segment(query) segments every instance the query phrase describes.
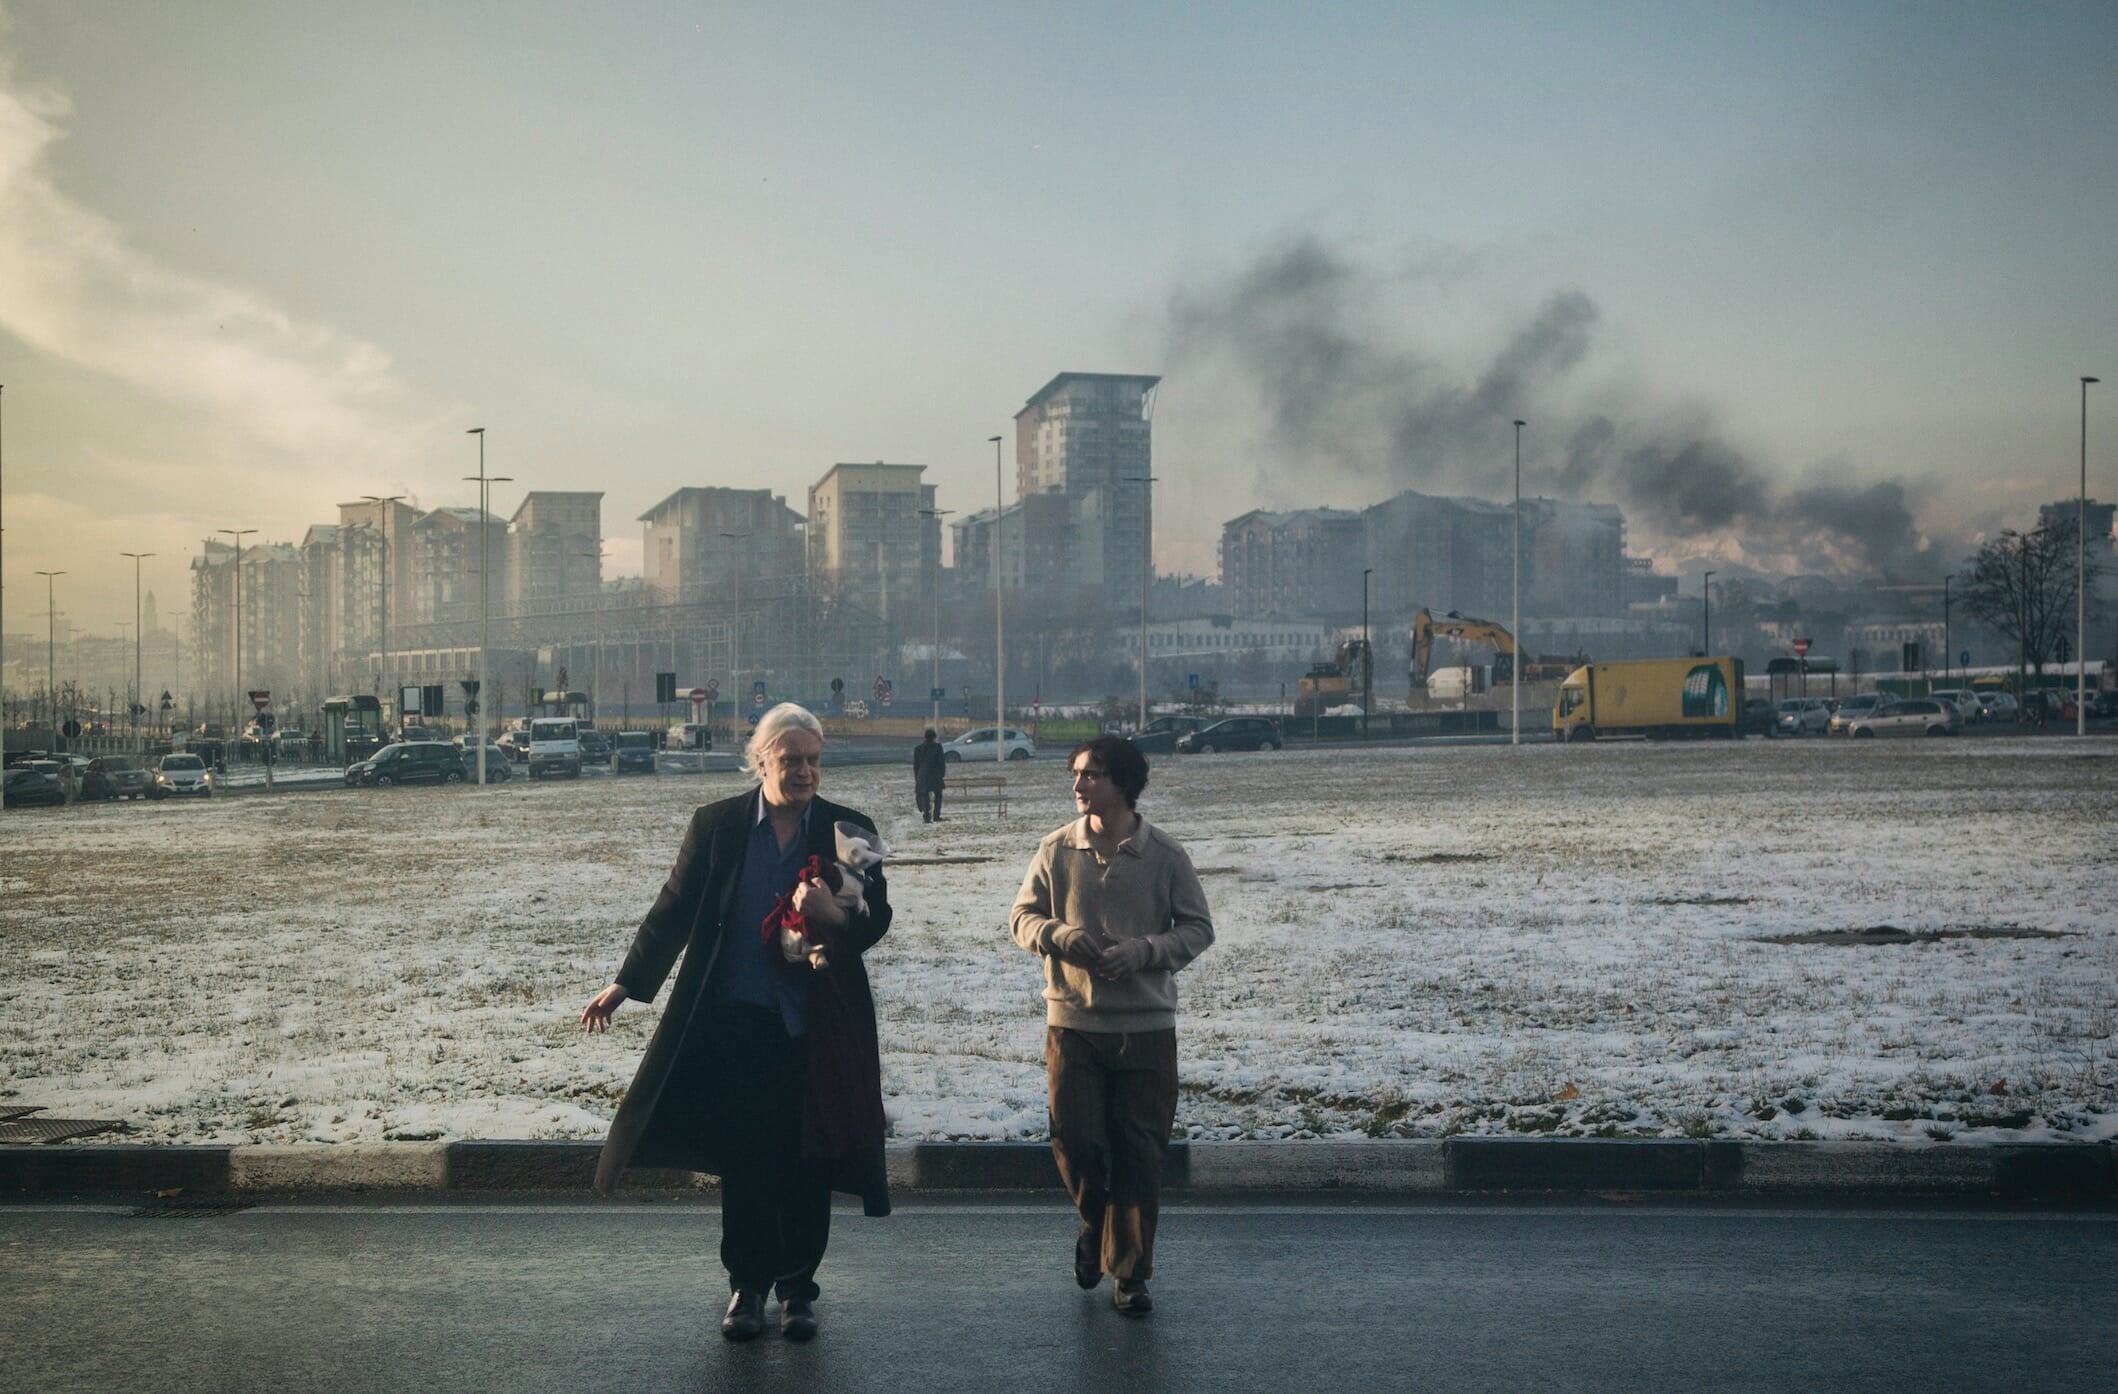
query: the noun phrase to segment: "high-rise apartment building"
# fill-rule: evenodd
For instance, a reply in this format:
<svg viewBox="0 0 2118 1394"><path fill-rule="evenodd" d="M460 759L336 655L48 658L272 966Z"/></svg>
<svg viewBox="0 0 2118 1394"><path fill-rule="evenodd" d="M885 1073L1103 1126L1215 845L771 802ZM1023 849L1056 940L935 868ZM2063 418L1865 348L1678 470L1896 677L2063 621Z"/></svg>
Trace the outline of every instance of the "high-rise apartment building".
<svg viewBox="0 0 2118 1394"><path fill-rule="evenodd" d="M510 611L517 616L560 610L572 597L586 604L600 592L602 580L600 514L601 491L533 491L526 495L510 522L507 577Z"/></svg>
<svg viewBox="0 0 2118 1394"><path fill-rule="evenodd" d="M801 574L806 566L803 517L770 490L717 487L688 487L679 489L638 517L643 527L643 586L655 604L700 604L710 596L730 592L739 558L749 579L780 578Z"/></svg>
<svg viewBox="0 0 2118 1394"><path fill-rule="evenodd" d="M920 482L925 466L877 462L870 464L837 464L810 490L807 529L809 573L822 592L899 621L914 613L926 613L940 565L940 520L934 515L935 486Z"/></svg>
<svg viewBox="0 0 2118 1394"><path fill-rule="evenodd" d="M1015 417L1018 494L1023 498L1054 494L1068 501L1066 580L1070 589L1098 588L1113 609L1138 602L1144 566L1152 579L1152 562L1146 547L1152 530L1151 455L1151 412L1158 376L1061 372L1033 396Z"/></svg>

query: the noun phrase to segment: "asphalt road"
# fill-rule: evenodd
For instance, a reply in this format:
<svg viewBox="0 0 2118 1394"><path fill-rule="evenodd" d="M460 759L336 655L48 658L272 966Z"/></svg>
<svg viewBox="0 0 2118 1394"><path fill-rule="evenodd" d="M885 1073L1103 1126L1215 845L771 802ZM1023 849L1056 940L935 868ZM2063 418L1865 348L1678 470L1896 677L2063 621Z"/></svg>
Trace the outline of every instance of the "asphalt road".
<svg viewBox="0 0 2118 1394"><path fill-rule="evenodd" d="M1166 1211L1152 1318L1129 1321L1071 1283L1071 1215L1051 1202L904 1205L886 1221L838 1211L815 1344L726 1343L716 1329L725 1294L714 1205L666 1200L650 1204L295 1204L199 1218L135 1218L123 1207L0 1206L9 1287L0 1311L0 1389L205 1391L870 1390L1321 1390L1671 1390L2006 1390L2102 1387L2118 1325L2118 1214L1634 1206L1187 1204Z"/></svg>

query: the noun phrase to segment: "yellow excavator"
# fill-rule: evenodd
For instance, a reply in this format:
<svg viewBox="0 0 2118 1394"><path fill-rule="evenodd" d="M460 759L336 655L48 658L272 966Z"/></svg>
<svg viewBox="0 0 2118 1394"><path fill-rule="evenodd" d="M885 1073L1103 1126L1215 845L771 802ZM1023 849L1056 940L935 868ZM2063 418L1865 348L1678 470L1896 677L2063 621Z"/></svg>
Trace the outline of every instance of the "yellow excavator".
<svg viewBox="0 0 2118 1394"><path fill-rule="evenodd" d="M1495 684L1512 681L1515 664L1516 646L1514 637L1504 626L1451 611L1438 620L1424 607L1415 617L1412 636L1412 655L1409 673L1410 685L1415 691L1426 687L1433 640L1437 637L1468 643L1484 643L1497 649L1490 677Z"/></svg>

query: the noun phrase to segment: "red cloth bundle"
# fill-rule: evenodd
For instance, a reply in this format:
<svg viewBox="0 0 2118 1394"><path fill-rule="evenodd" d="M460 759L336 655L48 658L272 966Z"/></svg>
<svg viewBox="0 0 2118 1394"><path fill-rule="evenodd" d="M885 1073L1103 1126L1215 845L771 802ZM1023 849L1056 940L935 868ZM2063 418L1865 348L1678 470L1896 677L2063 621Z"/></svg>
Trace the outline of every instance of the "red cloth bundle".
<svg viewBox="0 0 2118 1394"><path fill-rule="evenodd" d="M818 960L817 966L821 966L822 953L829 948L829 933L819 928L813 932L805 916L794 909L792 903L795 892L802 883L819 882L835 894L843 883L842 873L836 863L812 854L800 872L795 886L780 895L762 921L761 940L768 948L778 948L783 934L791 934L805 941Z"/></svg>

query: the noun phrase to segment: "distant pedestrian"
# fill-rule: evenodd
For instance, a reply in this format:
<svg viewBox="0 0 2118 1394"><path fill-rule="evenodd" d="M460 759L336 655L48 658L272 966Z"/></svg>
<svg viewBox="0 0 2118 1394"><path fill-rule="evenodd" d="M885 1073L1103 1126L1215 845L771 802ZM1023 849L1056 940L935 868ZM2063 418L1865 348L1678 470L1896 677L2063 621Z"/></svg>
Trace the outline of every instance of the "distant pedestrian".
<svg viewBox="0 0 2118 1394"><path fill-rule="evenodd" d="M1044 956L1050 1132L1055 1161L1081 1219L1072 1261L1078 1286L1093 1290L1107 1271L1115 1279L1114 1306L1126 1315L1147 1315L1163 1166L1178 1099L1175 974L1213 943L1214 933L1201 882L1183 846L1140 816L1135 806L1148 781L1148 763L1131 741L1102 735L1078 746L1069 760L1078 819L1043 838L1012 909L1011 932L1019 947Z"/></svg>
<svg viewBox="0 0 2118 1394"><path fill-rule="evenodd" d="M676 862L614 979L582 1011L585 1029L604 1030L621 1002L652 1000L681 953L683 965L645 1055L619 1106L598 1163L595 1185L608 1193L627 1167L675 1168L715 1174L721 1182L721 1257L733 1293L720 1328L731 1341L760 1335L766 1291L777 1291L784 1337L807 1341L817 1333L815 1275L828 1243L833 1190L861 1194L868 1215L888 1214L877 1027L862 954L884 937L892 917L882 870L876 865L850 911L804 869L836 862L839 822L875 833L868 817L817 797L823 739L816 717L792 703L764 712L745 751L745 768L760 781L745 793L695 810ZM780 953L779 932L789 911L805 920L809 937L829 944L825 967Z"/></svg>
<svg viewBox="0 0 2118 1394"><path fill-rule="evenodd" d="M943 794L946 780L946 757L933 728L927 728L921 743L916 746L912 755L916 801L924 823L940 821Z"/></svg>

